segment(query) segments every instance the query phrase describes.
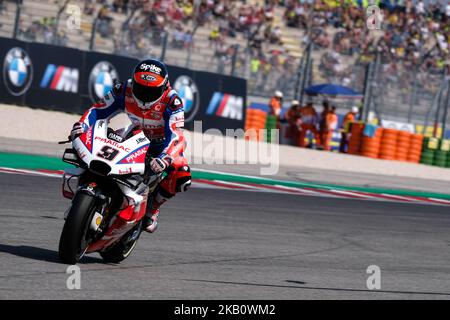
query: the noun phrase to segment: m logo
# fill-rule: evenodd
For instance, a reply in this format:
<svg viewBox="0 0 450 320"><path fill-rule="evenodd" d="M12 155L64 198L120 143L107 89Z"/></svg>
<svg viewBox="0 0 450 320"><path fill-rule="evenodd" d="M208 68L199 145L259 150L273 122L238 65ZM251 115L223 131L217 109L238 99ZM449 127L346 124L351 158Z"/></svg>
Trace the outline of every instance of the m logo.
<svg viewBox="0 0 450 320"><path fill-rule="evenodd" d="M243 98L239 97L229 94L224 94L219 92L215 92L211 100L207 109L207 115L214 115L226 118L241 120L243 119Z"/></svg>
<svg viewBox="0 0 450 320"><path fill-rule="evenodd" d="M49 64L47 67L43 77L40 84L40 88L48 88L54 90L68 92L77 93L78 89L79 71L75 68L71 68L63 66L57 66L53 64Z"/></svg>

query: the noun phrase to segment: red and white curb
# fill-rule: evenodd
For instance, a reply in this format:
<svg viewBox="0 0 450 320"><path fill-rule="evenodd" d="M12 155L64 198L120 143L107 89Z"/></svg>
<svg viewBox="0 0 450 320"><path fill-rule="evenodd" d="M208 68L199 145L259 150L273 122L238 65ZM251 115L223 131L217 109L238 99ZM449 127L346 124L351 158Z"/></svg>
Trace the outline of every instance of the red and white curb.
<svg viewBox="0 0 450 320"><path fill-rule="evenodd" d="M327 188L293 187L278 185L260 184L245 182L234 182L219 180L193 179L192 187L197 188L207 188L244 191L263 192L289 194L308 196L326 197L377 201L400 202L437 205L450 205L450 200L414 196L373 193L353 190L343 190ZM42 169L38 170L18 169L0 167L0 173L19 174L60 178L63 173L63 170L48 170Z"/></svg>

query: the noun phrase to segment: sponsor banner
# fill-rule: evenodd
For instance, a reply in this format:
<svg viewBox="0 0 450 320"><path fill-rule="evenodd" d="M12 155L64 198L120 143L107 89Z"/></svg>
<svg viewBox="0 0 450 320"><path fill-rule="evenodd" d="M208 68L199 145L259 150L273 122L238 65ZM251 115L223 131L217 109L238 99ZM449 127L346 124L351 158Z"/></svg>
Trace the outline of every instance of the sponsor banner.
<svg viewBox="0 0 450 320"><path fill-rule="evenodd" d="M34 67L27 48L26 43L12 39L2 39L0 47L0 58L2 68L0 86L0 96L3 103L23 105L25 101L25 95L29 89L34 75Z"/></svg>
<svg viewBox="0 0 450 320"><path fill-rule="evenodd" d="M381 126L384 128L394 129L398 130L405 131L412 133L415 133L415 128L414 124L401 122L395 121L385 120L381 120Z"/></svg>
<svg viewBox="0 0 450 320"><path fill-rule="evenodd" d="M243 97L236 96L229 94L225 93L215 92L208 106L207 111L207 115L215 115L220 117L239 120L243 120Z"/></svg>
<svg viewBox="0 0 450 320"><path fill-rule="evenodd" d="M113 86L117 81L126 82L131 76L132 71L139 61L133 58L95 52L87 52L76 49L36 43L29 43L0 37L0 58L3 64L2 81L0 81L0 102L56 110L65 112L81 114L95 102L100 100ZM215 128L223 132L227 129L244 129L245 119L246 93L246 80L239 78L207 72L196 71L168 65L169 77L171 85L179 94L184 106L185 128L193 129L195 121L202 121L203 130ZM150 66L144 66L145 70L159 71ZM182 119L181 115L177 118Z"/></svg>
<svg viewBox="0 0 450 320"><path fill-rule="evenodd" d="M34 76L30 88L25 96L25 104L31 106L69 112L76 112L80 104L81 99L79 90L81 77L83 72L83 55L81 50L36 43L29 43L27 46L34 68Z"/></svg>
<svg viewBox="0 0 450 320"><path fill-rule="evenodd" d="M193 71L185 68L168 66L169 72L169 79L173 88L178 92L183 102L185 111L185 127L191 131L194 126L194 121L202 121L202 130L217 129L224 133L228 129L244 129L245 125L246 85L246 79L200 71ZM234 99L243 105L238 108L239 112L232 113L233 105L230 104L223 108L224 113L207 113L212 100L216 100L219 96L233 97L230 102Z"/></svg>
<svg viewBox="0 0 450 320"><path fill-rule="evenodd" d="M85 73L80 85L80 90L82 97L81 107L78 113L81 113L93 104L103 98L112 88L115 83L120 81L124 82L131 77L131 73L133 69L138 62L137 59L113 55L109 55L95 52L85 52Z"/></svg>

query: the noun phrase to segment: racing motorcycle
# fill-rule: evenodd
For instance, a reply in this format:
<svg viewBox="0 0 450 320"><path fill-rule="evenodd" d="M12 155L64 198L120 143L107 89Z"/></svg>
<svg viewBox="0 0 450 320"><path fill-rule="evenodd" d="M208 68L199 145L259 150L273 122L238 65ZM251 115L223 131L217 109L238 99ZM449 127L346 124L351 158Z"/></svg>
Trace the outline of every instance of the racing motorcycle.
<svg viewBox="0 0 450 320"><path fill-rule="evenodd" d="M109 127L107 120L98 120L92 127L72 141L62 141L61 144L72 142L72 147L65 150L62 160L77 167L64 170L62 192L64 197L72 200L70 205L65 214L65 222L59 242L59 257L66 264L76 264L86 254L98 252L105 262L118 263L128 257L136 245L142 230L142 220L145 214L146 208L152 201L146 197L150 196L162 179L162 173L155 174L146 170L146 163L151 160L147 154L150 143L141 130L133 130L132 126L115 131Z"/></svg>

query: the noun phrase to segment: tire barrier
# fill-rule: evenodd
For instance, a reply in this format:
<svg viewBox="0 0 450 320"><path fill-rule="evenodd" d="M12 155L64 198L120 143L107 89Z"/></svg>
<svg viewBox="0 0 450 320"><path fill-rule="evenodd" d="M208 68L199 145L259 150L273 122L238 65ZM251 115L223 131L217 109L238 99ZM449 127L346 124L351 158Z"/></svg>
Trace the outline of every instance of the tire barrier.
<svg viewBox="0 0 450 320"><path fill-rule="evenodd" d="M424 140L421 157L420 163L428 165L433 165L435 161L436 152L439 148L439 139L435 138L426 137Z"/></svg>
<svg viewBox="0 0 450 320"><path fill-rule="evenodd" d="M348 148L347 154L351 154L356 155L360 155L361 151L363 134L364 127L364 123L356 123L356 122L351 124L351 128L350 129L351 135L349 139Z"/></svg>
<svg viewBox="0 0 450 320"><path fill-rule="evenodd" d="M409 152L411 148L411 133L404 131L399 131L397 137L396 145L395 160L402 161L406 162L408 159Z"/></svg>
<svg viewBox="0 0 450 320"><path fill-rule="evenodd" d="M399 131L394 129L382 129L382 133L380 149L379 157L380 159L389 160L396 160L397 142L397 138L399 134Z"/></svg>
<svg viewBox="0 0 450 320"><path fill-rule="evenodd" d="M260 130L266 127L267 114L265 111L257 109L247 109L246 113L245 130L246 131L245 136L245 140L259 141L263 141L264 137Z"/></svg>
<svg viewBox="0 0 450 320"><path fill-rule="evenodd" d="M436 150L435 153L433 164L434 166L445 167L446 167L447 163L448 153L447 151L440 150Z"/></svg>
<svg viewBox="0 0 450 320"><path fill-rule="evenodd" d="M434 138L429 138L431 139L427 139L427 143L424 152L433 152L434 155L432 161L433 166L443 167L447 167L450 160L450 156L449 152L450 148L450 140L442 140ZM425 159L425 163L426 161L429 165L429 159Z"/></svg>
<svg viewBox="0 0 450 320"><path fill-rule="evenodd" d="M414 163L419 163L421 158L423 142L424 137L420 134L411 134L410 137L410 141L409 148L406 161Z"/></svg>
<svg viewBox="0 0 450 320"><path fill-rule="evenodd" d="M382 140L382 132L383 132L382 128L377 128L374 133L372 137L367 136L363 135L362 138L361 151L361 155L367 157L374 158L378 158L379 156L380 149Z"/></svg>

